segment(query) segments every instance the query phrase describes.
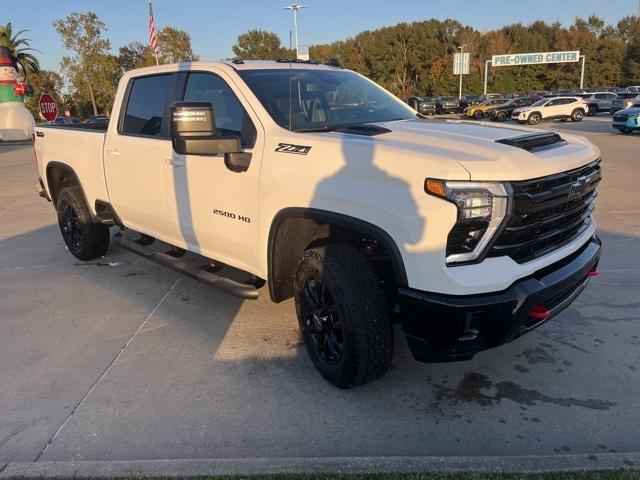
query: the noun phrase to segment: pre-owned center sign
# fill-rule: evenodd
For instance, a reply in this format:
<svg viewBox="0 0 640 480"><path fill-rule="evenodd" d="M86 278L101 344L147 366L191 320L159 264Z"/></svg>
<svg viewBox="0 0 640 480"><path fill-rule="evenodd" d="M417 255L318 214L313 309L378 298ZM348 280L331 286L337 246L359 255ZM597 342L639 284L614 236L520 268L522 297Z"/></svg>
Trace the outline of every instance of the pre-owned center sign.
<svg viewBox="0 0 640 480"><path fill-rule="evenodd" d="M491 65L495 67L502 66L510 66L536 64L560 63L571 62L578 62L580 58L580 51L563 51L561 52L546 52L528 53L514 54L492 55Z"/></svg>

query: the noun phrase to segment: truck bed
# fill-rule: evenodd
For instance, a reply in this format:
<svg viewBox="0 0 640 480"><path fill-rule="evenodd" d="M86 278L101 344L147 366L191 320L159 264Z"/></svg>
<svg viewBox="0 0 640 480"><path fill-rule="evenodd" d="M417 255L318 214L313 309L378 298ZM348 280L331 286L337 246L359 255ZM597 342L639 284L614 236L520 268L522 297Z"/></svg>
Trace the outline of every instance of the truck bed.
<svg viewBox="0 0 640 480"><path fill-rule="evenodd" d="M44 182L50 197L51 193L48 188L47 173L46 169L56 168L56 164L65 165L71 167L78 178L87 198L87 203L95 215L95 199L108 200L103 164L103 150L106 133L106 127L97 125L92 127L88 124L71 124L69 125L52 125L36 126L35 131L35 150L39 173Z"/></svg>

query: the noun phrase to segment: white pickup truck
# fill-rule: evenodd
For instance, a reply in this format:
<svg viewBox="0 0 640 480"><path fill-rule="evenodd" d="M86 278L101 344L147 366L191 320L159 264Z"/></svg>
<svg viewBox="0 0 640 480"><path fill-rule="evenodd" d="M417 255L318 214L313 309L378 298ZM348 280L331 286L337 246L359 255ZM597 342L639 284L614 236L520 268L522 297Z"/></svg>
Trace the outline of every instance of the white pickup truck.
<svg viewBox="0 0 640 480"><path fill-rule="evenodd" d="M135 232L134 236L115 233L115 244L243 299L255 299L267 281L270 298L277 303L293 297L304 341L315 366L328 381L343 389L381 377L392 363L393 323L401 323L414 357L421 361L465 360L478 352L508 342L542 324L572 302L595 273L602 249L591 214L601 169L599 150L585 138L516 126L502 127L475 122L426 120L377 84L334 63L325 66L302 61L237 61L167 65L130 71L121 78L107 132L73 127L37 127L35 143L40 194L55 205L62 234L71 254L84 261L107 253L112 225Z"/></svg>

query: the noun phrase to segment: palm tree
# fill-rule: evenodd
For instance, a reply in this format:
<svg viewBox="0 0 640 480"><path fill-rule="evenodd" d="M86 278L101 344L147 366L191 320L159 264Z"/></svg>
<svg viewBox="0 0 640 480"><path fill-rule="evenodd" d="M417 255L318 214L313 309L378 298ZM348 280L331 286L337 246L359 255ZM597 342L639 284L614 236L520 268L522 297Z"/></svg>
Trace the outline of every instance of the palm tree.
<svg viewBox="0 0 640 480"><path fill-rule="evenodd" d="M21 30L14 34L12 24L13 23L9 22L5 25L0 25L0 46L4 46L9 49L13 58L18 66L20 71L25 78L31 73L35 73L40 70L39 61L31 52L39 52L34 49L29 47L31 40L27 38L18 38L29 30Z"/></svg>

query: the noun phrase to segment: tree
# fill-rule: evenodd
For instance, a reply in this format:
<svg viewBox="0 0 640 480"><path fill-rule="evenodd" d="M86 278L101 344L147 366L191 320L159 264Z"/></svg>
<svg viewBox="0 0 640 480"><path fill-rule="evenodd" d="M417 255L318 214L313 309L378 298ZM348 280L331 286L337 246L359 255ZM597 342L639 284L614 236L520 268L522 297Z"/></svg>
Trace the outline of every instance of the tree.
<svg viewBox="0 0 640 480"><path fill-rule="evenodd" d="M166 26L157 31L157 40L159 51L159 59L160 63L176 63L196 61L200 58L192 51L190 35L184 31L170 26ZM148 51L152 54L150 47Z"/></svg>
<svg viewBox="0 0 640 480"><path fill-rule="evenodd" d="M71 84L81 96L88 99L91 103L94 115L98 114L98 105L105 111L110 108L116 85L119 71L116 57L109 54L110 46L110 40L101 37L106 30L106 26L93 11L85 13L72 13L64 19L55 20L52 24L60 36L66 49L71 51L72 55L63 57L61 64L62 71L68 76Z"/></svg>
<svg viewBox="0 0 640 480"><path fill-rule="evenodd" d="M155 60L151 47L144 45L139 42L132 42L119 48L118 62L122 74L130 70L147 66L155 65Z"/></svg>
<svg viewBox="0 0 640 480"><path fill-rule="evenodd" d="M22 34L28 32L28 30L23 30L13 33L13 27L11 21L4 25L0 25L0 45L8 48L18 67L19 73L26 79L30 73L34 73L40 71L39 61L31 52L37 52L37 50L30 48L31 40L27 38L20 38Z"/></svg>
<svg viewBox="0 0 640 480"><path fill-rule="evenodd" d="M25 105L31 112L36 119L40 118L40 112L38 102L40 95L47 93L51 95L59 106L61 106L63 82L61 77L58 73L48 70L40 70L29 75L29 83L33 90L33 95L26 97Z"/></svg>
<svg viewBox="0 0 640 480"><path fill-rule="evenodd" d="M277 34L260 29L253 29L238 36L236 44L233 45L232 49L237 58L242 59L267 60L274 60L280 58L290 58L294 55L292 51L283 47L280 39Z"/></svg>

